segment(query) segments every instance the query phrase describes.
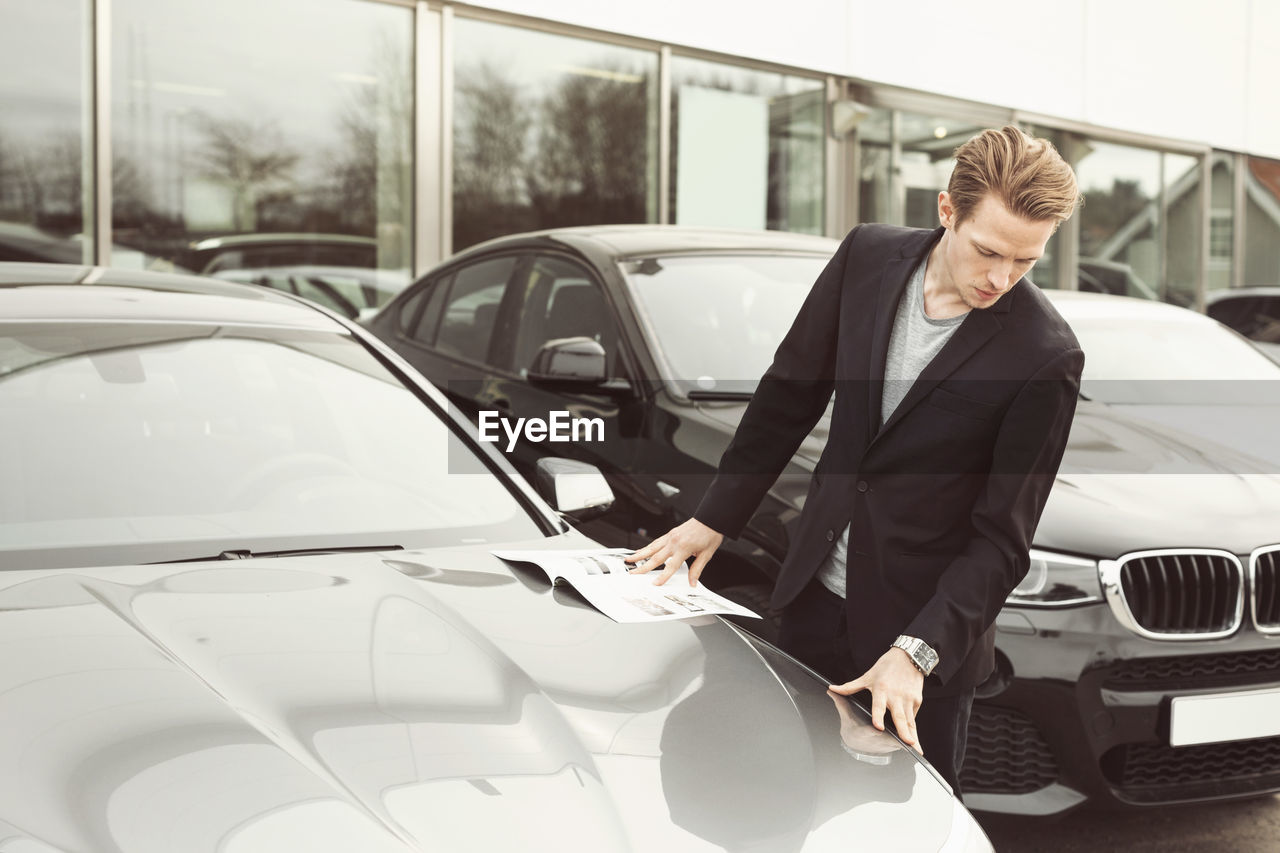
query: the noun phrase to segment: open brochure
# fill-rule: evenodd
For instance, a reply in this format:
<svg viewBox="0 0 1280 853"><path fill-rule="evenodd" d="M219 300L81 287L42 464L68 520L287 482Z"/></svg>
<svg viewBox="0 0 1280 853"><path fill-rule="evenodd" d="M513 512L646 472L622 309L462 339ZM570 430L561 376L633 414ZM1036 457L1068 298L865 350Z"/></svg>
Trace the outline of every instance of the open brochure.
<svg viewBox="0 0 1280 853"><path fill-rule="evenodd" d="M632 574L623 558L632 552L625 549L544 551L494 550L493 554L503 560L537 564L553 584L564 582L571 585L598 610L618 622L628 623L662 621L712 614L760 618L757 614L713 592L702 585L693 588L689 583L687 565L683 564L664 585L655 586L653 582L658 573Z"/></svg>

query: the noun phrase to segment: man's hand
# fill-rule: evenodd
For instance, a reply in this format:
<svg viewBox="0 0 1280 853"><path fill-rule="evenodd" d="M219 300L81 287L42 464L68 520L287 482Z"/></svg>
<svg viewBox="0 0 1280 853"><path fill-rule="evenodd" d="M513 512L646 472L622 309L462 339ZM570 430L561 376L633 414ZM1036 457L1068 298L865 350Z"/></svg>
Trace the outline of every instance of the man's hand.
<svg viewBox="0 0 1280 853"><path fill-rule="evenodd" d="M690 519L626 558L626 562L635 564L634 573L648 573L661 565L663 569L654 581L655 586L665 584L687 558L696 554L696 560L690 565L688 575L691 586L695 586L706 564L722 542L724 536L694 518Z"/></svg>
<svg viewBox="0 0 1280 853"><path fill-rule="evenodd" d="M831 685L831 690L842 695L850 696L867 689L872 695L872 725L883 731L886 708L889 712L900 739L923 756L923 751L916 732L915 717L923 701L922 694L924 677L904 650L893 646L868 671L858 678L843 685Z"/></svg>

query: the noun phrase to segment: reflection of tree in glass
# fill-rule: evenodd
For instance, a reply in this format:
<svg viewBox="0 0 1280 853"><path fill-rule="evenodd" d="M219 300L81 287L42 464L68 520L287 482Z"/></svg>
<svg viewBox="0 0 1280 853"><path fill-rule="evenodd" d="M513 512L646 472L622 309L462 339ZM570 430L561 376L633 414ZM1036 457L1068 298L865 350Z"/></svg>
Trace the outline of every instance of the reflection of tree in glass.
<svg viewBox="0 0 1280 853"><path fill-rule="evenodd" d="M489 237L527 229L529 221L523 210L527 205L522 178L526 169L525 158L526 141L532 121L531 111L517 84L488 63L457 68L454 131L454 250Z"/></svg>
<svg viewBox="0 0 1280 853"><path fill-rule="evenodd" d="M293 170L301 156L286 144L274 120L259 121L243 118L217 117L202 112L194 122L204 136L203 145L196 156L206 177L225 182L232 191L232 229L238 232L257 230L257 204L272 191L284 191L289 188Z"/></svg>
<svg viewBox="0 0 1280 853"><path fill-rule="evenodd" d="M586 68L562 74L541 98L534 99L499 69L487 63L458 67L454 144L454 249L458 249L490 237L529 229L593 223L645 221L650 154L650 75L601 60Z"/></svg>
<svg viewBox="0 0 1280 853"><path fill-rule="evenodd" d="M538 228L590 223L645 222L648 148L647 115L649 85L647 75L594 63L600 76L569 74L541 101L538 147L527 181Z"/></svg>
<svg viewBox="0 0 1280 853"><path fill-rule="evenodd" d="M340 145L328 154L324 174L312 197L303 230L379 237L380 266L407 266L410 193L412 109L411 67L403 32L383 29L373 41L368 81L351 90L337 118ZM394 247L402 257L389 257L387 253Z"/></svg>
<svg viewBox="0 0 1280 853"><path fill-rule="evenodd" d="M0 220L25 222L54 234L65 236L81 232L84 228L81 213L83 192L81 142L78 132L68 130L51 133L39 140L39 144L19 145L0 135Z"/></svg>

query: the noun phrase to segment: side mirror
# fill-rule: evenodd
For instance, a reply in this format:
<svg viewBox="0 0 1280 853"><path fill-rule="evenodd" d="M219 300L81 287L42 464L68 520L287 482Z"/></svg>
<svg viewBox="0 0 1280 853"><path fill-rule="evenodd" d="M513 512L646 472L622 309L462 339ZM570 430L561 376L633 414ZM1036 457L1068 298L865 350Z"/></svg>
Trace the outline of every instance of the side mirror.
<svg viewBox="0 0 1280 853"><path fill-rule="evenodd" d="M600 384L607 380L605 349L597 342L588 337L572 337L547 341L536 353L527 376L532 381L580 384Z"/></svg>
<svg viewBox="0 0 1280 853"><path fill-rule="evenodd" d="M545 457L538 460L536 464L535 486L539 494L558 511L577 521L583 521L603 514L614 504L614 495L611 488L598 468L588 463L563 458Z"/></svg>

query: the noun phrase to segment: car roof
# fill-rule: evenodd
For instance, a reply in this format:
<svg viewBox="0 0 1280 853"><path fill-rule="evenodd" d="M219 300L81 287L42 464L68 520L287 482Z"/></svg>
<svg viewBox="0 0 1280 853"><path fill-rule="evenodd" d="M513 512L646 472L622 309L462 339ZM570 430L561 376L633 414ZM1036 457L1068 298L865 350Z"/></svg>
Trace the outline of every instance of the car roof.
<svg viewBox="0 0 1280 853"><path fill-rule="evenodd" d="M205 324L269 325L338 331L343 327L325 313L285 294L264 288L188 275L73 265L21 263L0 263L0 318L10 321L49 320L89 321L94 320L195 322Z"/></svg>
<svg viewBox="0 0 1280 853"><path fill-rule="evenodd" d="M1138 323L1155 321L1172 322L1205 323L1216 326L1217 322L1204 315L1188 309L1162 302L1131 297L1089 292L1043 289L1044 293L1068 322L1103 318L1113 320Z"/></svg>
<svg viewBox="0 0 1280 853"><path fill-rule="evenodd" d="M1280 287L1272 286L1247 286L1238 288L1211 290L1205 294L1206 303L1210 304L1220 301L1227 301L1238 298L1260 297L1280 297Z"/></svg>
<svg viewBox="0 0 1280 853"><path fill-rule="evenodd" d="M374 238L365 236L306 232L270 232L266 233L238 234L207 238L194 243L191 248L200 251L228 247L256 246L279 243L290 244L305 243L309 244L354 245L376 247L377 243Z"/></svg>
<svg viewBox="0 0 1280 853"><path fill-rule="evenodd" d="M777 231L700 227L676 225L597 225L560 228L512 235L493 239L468 249L467 253L528 241L536 244L551 240L574 246L588 242L616 258L688 253L731 251L738 252L778 252L811 254L831 256L839 245L839 241L828 237Z"/></svg>

